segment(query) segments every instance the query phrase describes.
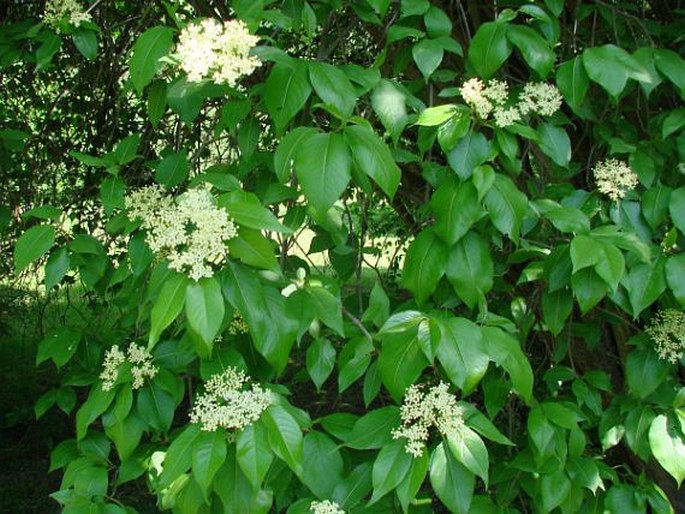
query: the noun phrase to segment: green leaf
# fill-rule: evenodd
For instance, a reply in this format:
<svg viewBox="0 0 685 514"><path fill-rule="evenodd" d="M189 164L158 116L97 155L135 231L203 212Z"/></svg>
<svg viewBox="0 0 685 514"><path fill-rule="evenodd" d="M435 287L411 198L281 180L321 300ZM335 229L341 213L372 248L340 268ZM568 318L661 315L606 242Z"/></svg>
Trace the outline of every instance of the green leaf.
<svg viewBox="0 0 685 514"><path fill-rule="evenodd" d="M580 307L582 315L586 313L596 305L606 295L607 287L605 283L597 274L593 269L585 268L572 275L571 280L572 289Z"/></svg>
<svg viewBox="0 0 685 514"><path fill-rule="evenodd" d="M638 263L634 265L626 275L622 278L621 283L628 291L630 301L633 311L633 316L636 317L645 309L653 303L659 298L666 288L665 269L665 259L661 257L653 264Z"/></svg>
<svg viewBox="0 0 685 514"><path fill-rule="evenodd" d="M372 342L366 337L359 337L353 339L345 345L340 353L338 361L339 370L338 377L338 389L341 394L344 391L364 374L368 368L371 361L371 355L374 350Z"/></svg>
<svg viewBox="0 0 685 514"><path fill-rule="evenodd" d="M441 184L432 196L430 204L435 216L434 231L447 245L451 246L464 236L474 224L484 216L485 212L481 205L476 187L470 182L461 182L455 177L450 177Z"/></svg>
<svg viewBox="0 0 685 514"><path fill-rule="evenodd" d="M414 60L423 76L427 82L431 75L436 71L443 59L444 53L443 46L436 40L426 38L421 40L412 46L412 55Z"/></svg>
<svg viewBox="0 0 685 514"><path fill-rule="evenodd" d="M276 176L281 183L286 182L290 177L295 156L299 150L301 144L307 140L311 136L318 134L317 130L311 127L303 127L301 126L294 129L281 139L274 155L274 168Z"/></svg>
<svg viewBox="0 0 685 514"><path fill-rule="evenodd" d="M150 427L160 432L168 432L172 424L175 412L176 403L170 393L160 387L156 382L152 382L150 385L140 390L136 398L136 409L139 417Z"/></svg>
<svg viewBox="0 0 685 514"><path fill-rule="evenodd" d="M133 48L133 52L129 66L129 74L136 90L141 93L147 84L149 84L155 75L164 65L160 60L170 52L173 42L174 30L168 27L160 26L156 26L147 30L139 36Z"/></svg>
<svg viewBox="0 0 685 514"><path fill-rule="evenodd" d="M36 365L40 364L48 359L52 359L58 369L68 362L77 350L81 339L81 332L69 327L64 327L54 332L42 339L38 345L36 359Z"/></svg>
<svg viewBox="0 0 685 514"><path fill-rule="evenodd" d="M124 201L125 191L125 186L120 177L107 177L101 182L100 189L100 199L106 214L111 214L114 209L124 209L125 205Z"/></svg>
<svg viewBox="0 0 685 514"><path fill-rule="evenodd" d="M554 336L558 336L564 328L567 320L572 311L573 305L573 300L570 292L564 289L560 289L552 292L543 291L542 300L542 311L545 324L550 331Z"/></svg>
<svg viewBox="0 0 685 514"><path fill-rule="evenodd" d="M143 421L136 415L132 413L122 419L118 417L115 412L108 412L101 417L107 436L114 442L120 461L125 462L131 456L139 444L143 433L146 427Z"/></svg>
<svg viewBox="0 0 685 514"><path fill-rule="evenodd" d="M377 327L381 327L385 323L389 316L390 301L381 284L380 281L376 281L371 291L369 298L369 304L361 319L364 322L372 321Z"/></svg>
<svg viewBox="0 0 685 514"><path fill-rule="evenodd" d="M92 387L87 399L78 410L76 416L76 423L77 441L83 439L87 432L88 426L96 420L101 414L107 410L115 397L116 393L115 388L105 392L99 384Z"/></svg>
<svg viewBox="0 0 685 514"><path fill-rule="evenodd" d="M331 342L323 338L319 338L314 341L307 350L306 357L306 367L310 377L316 386L317 391L320 391L321 387L333 370L335 363L336 351Z"/></svg>
<svg viewBox="0 0 685 514"><path fill-rule="evenodd" d="M258 230L266 230L284 233L292 233L292 230L281 224L273 213L262 205L256 195L242 191L234 191L220 196L217 201L217 206L224 208L228 213L231 219L239 225Z"/></svg>
<svg viewBox="0 0 685 514"><path fill-rule="evenodd" d="M418 379L424 369L430 364L423 351L419 335L420 331L418 327L398 334L384 334L383 339L383 344L378 359L378 367L383 383L394 399L399 400L404 394L406 389Z"/></svg>
<svg viewBox="0 0 685 514"><path fill-rule="evenodd" d="M324 434L313 430L305 436L303 450L303 482L318 498L331 498L337 486L343 479L343 459L337 444Z"/></svg>
<svg viewBox="0 0 685 514"><path fill-rule="evenodd" d="M502 330L498 328L485 326L481 328L485 350L493 361L499 366L505 369L509 375L514 388L523 398L528 404L532 401L533 373L528 359L523 352L518 340Z"/></svg>
<svg viewBox="0 0 685 514"><path fill-rule="evenodd" d="M55 229L50 225L39 225L28 229L17 240L14 250L14 256L15 274L19 274L29 265L44 255L53 246L56 235Z"/></svg>
<svg viewBox="0 0 685 514"><path fill-rule="evenodd" d="M309 63L309 77L315 92L323 101L334 105L340 112L344 118L349 118L353 112L356 102L356 94L348 78L340 69L335 66L325 63L314 61Z"/></svg>
<svg viewBox="0 0 685 514"><path fill-rule="evenodd" d="M165 455L162 472L159 478L159 488L166 488L180 476L191 468L195 442L201 437L202 432L199 425L193 424L188 424L183 430L171 443Z"/></svg>
<svg viewBox="0 0 685 514"><path fill-rule="evenodd" d="M543 38L533 29L526 25L507 25L507 30L506 35L510 42L516 46L526 62L543 79L547 77L551 71L555 60L555 56L547 41Z"/></svg>
<svg viewBox="0 0 685 514"><path fill-rule="evenodd" d="M486 489L488 486L488 478L489 460L487 448L479 435L465 425L460 431L458 435L451 435L447 436L447 441L448 447L453 456L470 471L483 479Z"/></svg>
<svg viewBox="0 0 685 514"><path fill-rule="evenodd" d="M424 451L422 456L412 458L411 466L407 474L400 484L396 487L395 491L397 495L404 512L407 512L410 503L414 500L424 481L428 471L430 459L428 453Z"/></svg>
<svg viewBox="0 0 685 514"><path fill-rule="evenodd" d="M258 421L247 426L237 433L236 440L236 447L238 464L245 475L252 485L254 489L258 489L264 480L274 458L269 442L267 430L263 424Z"/></svg>
<svg viewBox="0 0 685 514"><path fill-rule="evenodd" d="M423 305L437 287L438 283L446 270L448 251L445 245L435 234L432 230L428 229L418 234L407 250L402 277L402 286L414 293L418 305Z"/></svg>
<svg viewBox="0 0 685 514"><path fill-rule="evenodd" d="M190 326L201 338L210 351L214 340L218 334L223 322L225 308L220 286L216 278L204 278L197 282L189 282L186 288L185 303L185 309L187 320Z"/></svg>
<svg viewBox="0 0 685 514"><path fill-rule="evenodd" d="M271 405L262 415L262 421L267 429L270 445L273 451L280 459L284 461L295 474L301 477L303 473L303 440L302 433L299 426L296 421L289 412L279 405Z"/></svg>
<svg viewBox="0 0 685 514"><path fill-rule="evenodd" d="M488 245L485 240L474 232L469 232L453 246L449 253L446 272L447 277L457 294L471 310L476 306L481 298L493 288L493 263Z"/></svg>
<svg viewBox="0 0 685 514"><path fill-rule="evenodd" d="M657 69L673 83L680 91L681 98L685 97L685 63L682 57L672 50L661 48L656 48L654 52L655 61Z"/></svg>
<svg viewBox="0 0 685 514"><path fill-rule="evenodd" d="M401 171L396 164L388 147L384 142L380 140L373 130L368 125L352 125L344 128L344 137L351 151L356 166L373 180L389 198L393 199L401 178Z"/></svg>
<svg viewBox="0 0 685 514"><path fill-rule="evenodd" d="M680 187L680 188L673 190L670 195L669 206L669 212L674 225L676 226L681 233L685 235L685 187Z"/></svg>
<svg viewBox="0 0 685 514"><path fill-rule="evenodd" d="M548 123L542 123L538 129L540 149L555 162L559 166L565 167L569 164L571 157L571 145L569 136L564 129L552 125Z"/></svg>
<svg viewBox="0 0 685 514"><path fill-rule="evenodd" d="M438 330L431 330L431 336L441 338L435 353L449 380L459 388L466 395L473 391L485 374L490 360L488 355L483 352L480 327L465 318L454 317L443 321L436 319L431 321L437 324Z"/></svg>
<svg viewBox="0 0 685 514"><path fill-rule="evenodd" d="M480 25L470 44L468 52L468 61L475 70L478 76L485 80L490 79L509 57L512 51L512 45L507 37L508 27L507 23L497 21L495 22L487 22Z"/></svg>
<svg viewBox="0 0 685 514"><path fill-rule="evenodd" d="M50 255L45 265L45 277L44 282L47 292L60 282L66 274L70 266L70 258L68 250L66 247L62 247Z"/></svg>
<svg viewBox="0 0 685 514"><path fill-rule="evenodd" d="M300 143L294 161L294 167L303 192L309 203L317 211L323 214L336 202L345 190L351 177L351 161L349 151L341 135L334 133L319 133L308 137Z"/></svg>
<svg viewBox="0 0 685 514"><path fill-rule="evenodd" d="M186 296L186 291L189 281L183 274L174 274L165 281L151 311L151 324L148 342L148 348L151 349L157 342L163 330L171 324L180 313L184 305Z"/></svg>
<svg viewBox="0 0 685 514"><path fill-rule="evenodd" d="M392 81L383 79L376 86L371 94L371 104L377 116L396 144L407 122L406 96Z"/></svg>
<svg viewBox="0 0 685 514"><path fill-rule="evenodd" d="M685 308L685 254L681 253L676 255L670 256L667 260L665 268L667 283L677 301Z"/></svg>
<svg viewBox="0 0 685 514"><path fill-rule="evenodd" d="M573 207L568 207L564 206L553 209L544 213L544 217L548 219L557 230L566 233L574 233L585 234L589 232L591 227L590 220L580 209Z"/></svg>
<svg viewBox="0 0 685 514"><path fill-rule="evenodd" d="M72 34L72 39L76 47L83 56L88 60L93 60L97 55L98 48L97 35L95 31L83 28L84 27L78 27Z"/></svg>
<svg viewBox="0 0 685 514"><path fill-rule="evenodd" d="M189 166L187 150L181 152L169 154L161 160L155 172L155 181L168 187L174 187L184 182L188 177Z"/></svg>
<svg viewBox="0 0 685 514"><path fill-rule="evenodd" d="M451 35L452 31L452 22L449 16L441 9L432 5L424 15L424 23L430 37L433 38L447 37Z"/></svg>
<svg viewBox="0 0 685 514"><path fill-rule="evenodd" d="M137 152L141 142L141 135L137 132L126 137L120 141L111 153L111 155L115 162L123 166L133 161L138 157Z"/></svg>
<svg viewBox="0 0 685 514"><path fill-rule="evenodd" d="M278 63L274 66L264 85L264 98L267 110L274 122L277 132L281 135L290 121L304 106L311 93L311 87L307 75L307 65L294 61L289 65Z"/></svg>
<svg viewBox="0 0 685 514"><path fill-rule="evenodd" d="M457 106L450 103L426 108L420 113L415 125L426 126L437 126L446 122L454 116L458 111Z"/></svg>
<svg viewBox="0 0 685 514"><path fill-rule="evenodd" d="M602 257L602 244L590 236L579 234L572 239L570 249L571 262L573 263L573 274L582 269L595 266L599 262Z"/></svg>
<svg viewBox="0 0 685 514"><path fill-rule="evenodd" d="M346 446L358 450L379 449L391 443L392 440L391 431L399 426L400 422L400 409L395 406L388 406L368 412L356 421L350 434L345 443Z"/></svg>
<svg viewBox="0 0 685 514"><path fill-rule="evenodd" d="M310 285L305 291L313 298L317 318L341 336L344 335L342 316L342 306L339 296L332 293L323 287Z"/></svg>
<svg viewBox="0 0 685 514"><path fill-rule="evenodd" d="M276 259L274 242L266 237L259 231L240 227L238 231L237 237L230 239L227 244L230 254L245 263L259 268L273 271L280 275L280 267Z"/></svg>
<svg viewBox="0 0 685 514"><path fill-rule="evenodd" d="M654 456L659 463L675 480L679 488L685 476L685 438L682 432L675 423L665 415L661 414L654 419L650 427L649 434L649 441L650 447Z"/></svg>
<svg viewBox="0 0 685 514"><path fill-rule="evenodd" d="M226 434L221 428L211 432L201 431L198 437L194 440L192 450L192 474L195 480L199 485L206 500L209 500L209 493L214 477L225 461L227 454Z"/></svg>
<svg viewBox="0 0 685 514"><path fill-rule="evenodd" d="M54 56L59 50L61 46L61 39L58 35L51 31L50 31L44 33L36 40L43 41L36 51L36 72L49 67Z"/></svg>
<svg viewBox="0 0 685 514"><path fill-rule="evenodd" d="M458 514L469 514L475 485L475 475L455 459L451 452L446 450L443 442L432 452L429 475L432 488L442 503L452 512Z"/></svg>
<svg viewBox="0 0 685 514"><path fill-rule="evenodd" d="M484 201L492 222L497 229L503 234L508 235L511 240L518 244L522 221L528 207L528 199L516 186L509 178L496 172L495 181L493 185L485 196Z"/></svg>
<svg viewBox="0 0 685 514"><path fill-rule="evenodd" d="M484 135L479 132L471 130L447 153L447 159L450 166L462 181L467 180L472 174L475 168L487 161L493 158L496 152L490 141L487 140Z"/></svg>
<svg viewBox="0 0 685 514"><path fill-rule="evenodd" d="M655 391L663 382L667 377L670 371L671 367L668 362L659 358L655 351L644 348L637 348L630 353L626 359L626 382L631 393L635 398L643 399L647 397Z"/></svg>
<svg viewBox="0 0 685 514"><path fill-rule="evenodd" d="M585 70L581 56L577 56L572 59L564 63L557 69L556 76L556 83L565 100L574 111L578 111L582 105L586 95L589 85L589 78Z"/></svg>
<svg viewBox="0 0 685 514"><path fill-rule="evenodd" d="M571 492L572 485L563 469L550 474L543 474L540 478L540 485L542 501L542 505L545 512L552 512L558 506L564 502Z"/></svg>
<svg viewBox="0 0 685 514"><path fill-rule="evenodd" d="M164 115L167 106L166 87L165 81L161 80L157 80L148 88L147 99L147 114L152 126L156 128Z"/></svg>
<svg viewBox="0 0 685 514"><path fill-rule="evenodd" d="M612 44L608 44L600 47L592 47L585 50L582 55L583 64L590 79L599 84L615 99L622 93L629 77L646 82L651 82L649 73L640 66L638 62L623 49Z"/></svg>
<svg viewBox="0 0 685 514"><path fill-rule="evenodd" d="M405 441L400 439L382 447L373 464L372 475L373 493L368 505L374 503L398 486L409 472L413 458L405 449Z"/></svg>
<svg viewBox="0 0 685 514"><path fill-rule="evenodd" d="M466 425L490 440L505 445L514 446L514 443L502 434L491 421L471 404L463 401L458 403L464 414L464 421Z"/></svg>

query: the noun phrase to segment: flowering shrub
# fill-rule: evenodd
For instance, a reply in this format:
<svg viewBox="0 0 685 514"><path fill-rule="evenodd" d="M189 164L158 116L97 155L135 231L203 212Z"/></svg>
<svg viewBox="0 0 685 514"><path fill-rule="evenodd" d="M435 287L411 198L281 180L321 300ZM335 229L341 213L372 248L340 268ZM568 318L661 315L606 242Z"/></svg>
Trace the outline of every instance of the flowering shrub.
<svg viewBox="0 0 685 514"><path fill-rule="evenodd" d="M19 225L12 261L16 275L38 269L47 291L78 286L109 327L70 324L44 338L37 350L37 364L57 366L63 383L37 402L39 415L56 404L68 415L75 436L52 449L51 468L64 474L54 498L67 513L98 512L113 514L144 510L121 491L134 480L162 509L178 513L311 513L672 512L683 509L677 492L685 475L685 393L682 368L685 297L684 72L680 34L669 25L676 16L664 2L475 2L358 0L165 2L90 2L87 22L74 2L49 2L43 24L24 21L24 12L0 28L0 81L29 69L59 99L51 102L65 117L28 115L24 124L14 103L0 99L0 113L11 113L17 130L0 130L0 163L40 175L46 119L69 125L51 159L62 159L63 181L44 186L46 198L72 196L71 206L33 205ZM22 199L30 173L12 173L6 187ZM377 232L392 233L397 252L384 262ZM99 117L81 114L90 101L105 105ZM80 87L66 88L60 81L84 72ZM70 406L56 399L65 393L79 400ZM21 87L7 91L24 106Z"/></svg>

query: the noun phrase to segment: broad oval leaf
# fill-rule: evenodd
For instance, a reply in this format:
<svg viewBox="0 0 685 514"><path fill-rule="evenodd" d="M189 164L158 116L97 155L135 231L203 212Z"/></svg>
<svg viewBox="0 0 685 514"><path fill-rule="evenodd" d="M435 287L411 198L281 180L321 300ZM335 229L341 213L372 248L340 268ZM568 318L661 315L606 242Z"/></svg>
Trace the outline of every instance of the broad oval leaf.
<svg viewBox="0 0 685 514"><path fill-rule="evenodd" d="M50 225L39 225L30 228L21 235L17 241L14 250L14 257L15 273L17 275L33 262L43 256L54 244L56 233L54 228Z"/></svg>
<svg viewBox="0 0 685 514"><path fill-rule="evenodd" d="M137 91L141 94L145 87L153 78L158 71L162 68L163 64L160 59L168 54L171 49L173 41L174 30L168 27L160 26L156 26L145 31L138 39L135 44L129 67L129 71L131 79Z"/></svg>

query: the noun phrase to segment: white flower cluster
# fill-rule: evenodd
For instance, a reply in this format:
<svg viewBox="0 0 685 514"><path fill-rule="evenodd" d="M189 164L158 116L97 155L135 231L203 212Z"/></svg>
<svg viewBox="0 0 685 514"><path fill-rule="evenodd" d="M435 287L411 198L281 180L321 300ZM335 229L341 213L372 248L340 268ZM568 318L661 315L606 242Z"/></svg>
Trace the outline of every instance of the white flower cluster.
<svg viewBox="0 0 685 514"><path fill-rule="evenodd" d="M250 50L254 47L259 40L258 36L250 35L244 23L238 20L232 20L222 23L214 19L209 18L187 25L181 32L176 52L181 67L187 75L189 81L197 82L207 77L217 83L226 83L233 87L241 77L250 74L262 63L257 59L249 55Z"/></svg>
<svg viewBox="0 0 685 514"><path fill-rule="evenodd" d="M103 381L102 388L106 392L113 388L118 376L119 368L123 363L127 361L131 364L132 386L133 389L139 389L144 385L145 379L152 379L158 373L158 368L152 364L152 356L145 348L134 343L130 343L125 355L116 344L106 352L103 364L103 370L99 377Z"/></svg>
<svg viewBox="0 0 685 514"><path fill-rule="evenodd" d="M658 356L662 359L667 360L674 364L681 358L685 352L685 313L674 309L667 309L657 314L645 331L655 343Z"/></svg>
<svg viewBox="0 0 685 514"><path fill-rule="evenodd" d="M463 425L463 411L457 404L455 396L449 393L447 383L441 382L436 386L432 387L426 394L422 393L422 385L412 385L407 389L401 410L402 427L392 430L393 440L403 437L408 440L405 446L406 452L418 457L422 455L425 443L428 439L430 426L435 426L442 435L449 436L460 436Z"/></svg>
<svg viewBox="0 0 685 514"><path fill-rule="evenodd" d="M200 423L203 431L214 431L220 427L230 430L238 431L259 419L262 413L270 404L270 393L254 383L249 390L244 388L250 379L243 372L229 366L223 373L213 375L205 384L205 392L197 397L190 415L190 423Z"/></svg>
<svg viewBox="0 0 685 514"><path fill-rule="evenodd" d="M240 313L236 311L233 316L228 328L229 334L234 335L247 334L249 331L249 327L244 319Z"/></svg>
<svg viewBox="0 0 685 514"><path fill-rule="evenodd" d="M84 11L76 0L48 0L46 4L43 16L43 20L46 25L50 26L59 32L61 23L67 22L75 27L79 27L81 23L92 20L90 14Z"/></svg>
<svg viewBox="0 0 685 514"><path fill-rule="evenodd" d="M618 201L625 197L626 192L635 188L639 183L639 178L627 164L614 158L596 164L593 170L593 174L596 182L597 188L599 192L608 196L614 201Z"/></svg>
<svg viewBox="0 0 685 514"><path fill-rule="evenodd" d="M345 514L345 511L335 502L328 500L322 501L312 501L310 505L310 512L313 514Z"/></svg>
<svg viewBox="0 0 685 514"><path fill-rule="evenodd" d="M467 104L473 108L479 118L486 120L492 114L497 126L504 127L521 120L523 116L534 113L544 116L551 116L561 107L562 101L561 95L555 86L545 83L529 83L525 84L516 104L509 106L509 93L508 86L504 81L492 80L486 85L480 78L472 78L465 82L460 89L461 96Z"/></svg>
<svg viewBox="0 0 685 514"><path fill-rule="evenodd" d="M151 250L166 257L171 269L187 273L190 278L196 281L203 277L210 277L214 274L211 264L219 262L225 258L226 249L224 241L233 238L236 234L235 226L224 209L216 207L212 196L207 190L197 189L189 190L175 200L165 194L160 186L148 186L132 193L124 200L130 219L141 219L143 228L147 231L146 240Z"/></svg>

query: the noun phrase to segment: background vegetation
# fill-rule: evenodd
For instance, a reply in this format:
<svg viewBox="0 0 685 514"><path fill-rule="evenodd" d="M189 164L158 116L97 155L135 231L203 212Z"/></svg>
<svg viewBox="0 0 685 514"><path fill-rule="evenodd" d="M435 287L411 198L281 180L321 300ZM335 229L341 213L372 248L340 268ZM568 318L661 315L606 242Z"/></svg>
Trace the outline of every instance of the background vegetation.
<svg viewBox="0 0 685 514"><path fill-rule="evenodd" d="M12 511L46 511L59 504L64 512L309 512L313 501L334 501L347 512L683 512L685 505L679 486L685 475L685 390L683 386L685 279L685 141L683 7L679 1L605 1L459 2L431 0L180 0L83 2L92 20L49 26L42 22L45 2L17 0L0 4L0 274L0 329L5 383L2 400L3 462L24 462L1 479ZM127 212L125 199L150 183L177 197L194 187L206 187L239 228L212 276L195 282L150 250L145 231ZM235 86L188 80L174 56L182 28L200 18L240 19L261 40L253 52L262 65ZM272 394L272 404L255 423L236 434L202 431L188 416L209 377L232 366L243 370ZM465 422L459 435L433 432L421 457L413 458L391 432L401 426L401 402L412 383L432 387L442 382L456 395ZM555 84L564 99L553 115L524 114L519 121L502 125L477 113L460 88L473 77L507 82L513 100L530 83ZM121 371L112 390L103 389L103 360L114 344L125 350L131 341L149 348L159 373L134 390L129 372ZM603 193L593 169L612 158L629 165L640 183L613 199ZM52 499L26 505L27 497L51 492ZM665 344L678 354L671 362L659 355ZM663 312L680 321L666 327Z"/></svg>

